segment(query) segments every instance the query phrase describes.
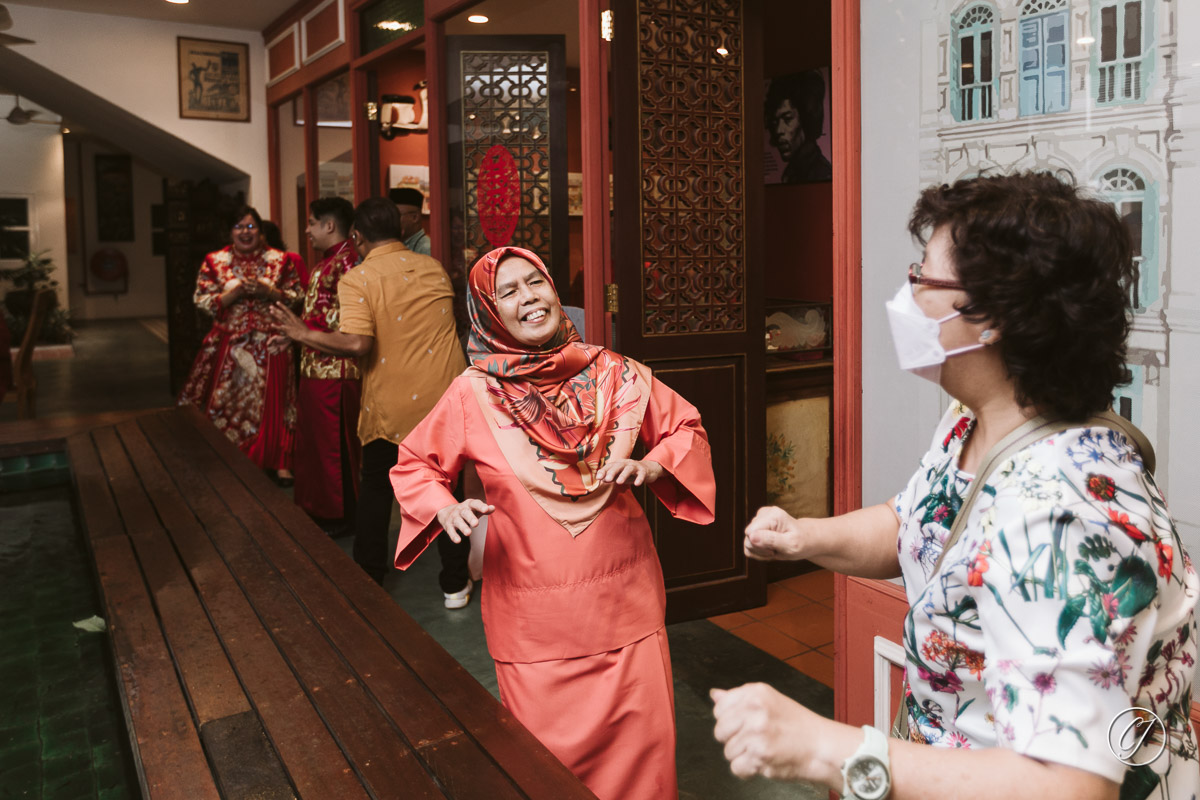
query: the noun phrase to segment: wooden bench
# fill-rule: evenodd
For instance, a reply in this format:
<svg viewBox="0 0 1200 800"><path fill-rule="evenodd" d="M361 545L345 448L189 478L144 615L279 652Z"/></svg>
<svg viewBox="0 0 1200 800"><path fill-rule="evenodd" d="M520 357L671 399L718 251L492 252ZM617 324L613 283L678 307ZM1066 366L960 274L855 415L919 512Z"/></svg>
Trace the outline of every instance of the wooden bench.
<svg viewBox="0 0 1200 800"><path fill-rule="evenodd" d="M149 798L488 798L589 798L594 796L248 460L194 409L155 412L69 436L67 444L79 511L94 556L143 794Z"/></svg>

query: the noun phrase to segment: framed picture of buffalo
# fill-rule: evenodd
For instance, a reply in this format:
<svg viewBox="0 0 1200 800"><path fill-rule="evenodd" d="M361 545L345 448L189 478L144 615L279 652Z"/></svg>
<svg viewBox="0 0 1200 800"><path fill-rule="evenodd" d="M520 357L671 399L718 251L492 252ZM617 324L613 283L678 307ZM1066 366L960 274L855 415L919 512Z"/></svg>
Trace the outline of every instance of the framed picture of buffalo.
<svg viewBox="0 0 1200 800"><path fill-rule="evenodd" d="M180 118L248 122L250 118L249 87L249 46L244 43L196 39L178 37L178 81Z"/></svg>

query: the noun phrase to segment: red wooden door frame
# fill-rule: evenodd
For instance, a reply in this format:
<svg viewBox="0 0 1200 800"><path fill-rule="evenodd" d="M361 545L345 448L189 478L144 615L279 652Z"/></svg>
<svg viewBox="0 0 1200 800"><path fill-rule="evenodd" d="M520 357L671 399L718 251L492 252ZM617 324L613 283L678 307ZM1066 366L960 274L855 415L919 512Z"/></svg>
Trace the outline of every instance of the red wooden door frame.
<svg viewBox="0 0 1200 800"><path fill-rule="evenodd" d="M842 514L860 507L862 492L862 417L861 238L861 121L860 0L832 0L831 126L833 143L833 224L834 246L833 283L833 470L834 514ZM851 609L847 601L847 577L835 576L835 680L835 719L847 720L850 679L847 669L849 654L849 621Z"/></svg>
<svg viewBox="0 0 1200 800"><path fill-rule="evenodd" d="M608 6L608 0L579 0L580 70L580 118L583 182L583 257L585 328L587 342L611 346L611 316L605 309L605 284L611 281L609 186L608 176L611 172L611 152L609 148L608 67L607 43L601 37L601 14Z"/></svg>

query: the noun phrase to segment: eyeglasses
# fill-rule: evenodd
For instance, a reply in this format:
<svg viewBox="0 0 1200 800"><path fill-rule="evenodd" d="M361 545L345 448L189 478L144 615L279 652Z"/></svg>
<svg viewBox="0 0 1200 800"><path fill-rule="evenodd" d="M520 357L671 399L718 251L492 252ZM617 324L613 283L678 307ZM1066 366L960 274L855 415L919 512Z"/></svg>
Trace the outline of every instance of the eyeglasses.
<svg viewBox="0 0 1200 800"><path fill-rule="evenodd" d="M253 232L257 230L257 226L255 223L243 224L240 223L233 226L233 230L239 232L245 231L248 232Z"/></svg>
<svg viewBox="0 0 1200 800"><path fill-rule="evenodd" d="M937 288L959 290L965 290L965 286L961 282L946 280L922 277L921 272L924 264L918 263L909 264L908 275L909 284L926 286L932 288Z"/></svg>

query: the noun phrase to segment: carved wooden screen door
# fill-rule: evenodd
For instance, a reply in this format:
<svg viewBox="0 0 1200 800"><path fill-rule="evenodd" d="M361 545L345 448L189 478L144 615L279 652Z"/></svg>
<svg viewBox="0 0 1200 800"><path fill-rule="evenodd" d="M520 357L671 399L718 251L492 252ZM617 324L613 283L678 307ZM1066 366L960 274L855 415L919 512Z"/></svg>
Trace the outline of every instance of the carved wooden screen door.
<svg viewBox="0 0 1200 800"><path fill-rule="evenodd" d="M569 289L569 258L566 141L566 88L565 41L563 36L447 36L447 83L452 260L470 269L476 258L494 247L511 244L536 252L550 268L560 295Z"/></svg>
<svg viewBox="0 0 1200 800"><path fill-rule="evenodd" d="M658 503L646 502L668 586L668 618L674 621L759 605L765 600L765 571L748 562L742 551L742 530L764 494L764 317L760 220L761 184L761 66L754 14L755 0L613 0L612 58L614 207L613 273L617 282L616 349L653 367L656 376L699 408L710 438L718 491L716 523L702 527L672 519Z"/></svg>

